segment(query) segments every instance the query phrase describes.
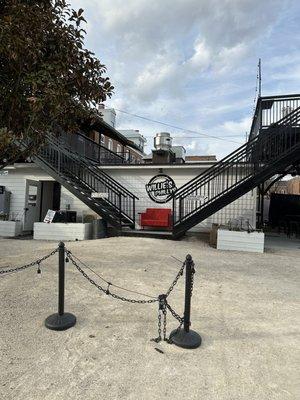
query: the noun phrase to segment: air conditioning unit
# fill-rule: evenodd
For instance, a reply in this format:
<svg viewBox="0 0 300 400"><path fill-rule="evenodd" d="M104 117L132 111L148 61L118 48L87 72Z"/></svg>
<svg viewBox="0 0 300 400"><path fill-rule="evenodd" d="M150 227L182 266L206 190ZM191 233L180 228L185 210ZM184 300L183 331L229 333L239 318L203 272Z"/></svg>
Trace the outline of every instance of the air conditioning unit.
<svg viewBox="0 0 300 400"><path fill-rule="evenodd" d="M176 160L182 160L184 163L186 155L186 151L184 147L182 146L172 146L172 151L175 155Z"/></svg>
<svg viewBox="0 0 300 400"><path fill-rule="evenodd" d="M0 186L0 214L2 214L9 215L10 211L10 206L11 194L9 191L5 190L5 186Z"/></svg>

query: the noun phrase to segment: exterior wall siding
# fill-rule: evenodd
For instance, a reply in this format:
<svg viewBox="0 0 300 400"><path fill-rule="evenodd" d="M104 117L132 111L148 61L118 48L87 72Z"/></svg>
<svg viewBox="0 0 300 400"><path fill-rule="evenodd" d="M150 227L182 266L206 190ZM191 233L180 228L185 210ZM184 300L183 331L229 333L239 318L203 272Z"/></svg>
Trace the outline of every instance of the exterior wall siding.
<svg viewBox="0 0 300 400"><path fill-rule="evenodd" d="M136 221L139 222L139 214L149 208L172 208L172 201L162 204L156 203L150 199L146 191L145 186L153 176L158 175L160 169L156 166L151 168L140 166L135 168L131 167L123 167L119 168L115 167L102 167L105 171L139 198L136 204ZM248 219L253 228L255 228L256 220L256 191L251 191L216 213L193 228L192 231L197 231L210 230L212 223L224 224L232 219L241 217ZM178 189L186 183L205 170L207 167L196 166L192 168L180 165L176 167L170 168L163 166L163 173L172 177Z"/></svg>
<svg viewBox="0 0 300 400"><path fill-rule="evenodd" d="M5 186L6 190L11 191L10 216L11 219L17 219L24 223L24 213L26 189L26 180L41 181L53 181L53 178L40 169L30 165L24 168L8 169L8 175L0 175L0 186ZM66 189L62 185L61 190L61 209L66 209L66 205L69 204L71 210L77 211L77 220L81 223L83 215L90 214L95 214L93 211Z"/></svg>
<svg viewBox="0 0 300 400"><path fill-rule="evenodd" d="M145 186L153 176L159 174L162 168L163 173L170 176L174 180L177 187L180 187L206 169L208 165L202 166L197 165L189 166L185 165L171 166L173 167L163 166L159 167L146 165L140 165L134 167L118 166L110 166L102 167L104 171L115 179L133 193L140 199L136 201L136 221L139 222L139 214L143 212L148 208L172 208L172 200L164 204L160 204L156 203L150 199L146 191ZM40 169L32 166L8 170L8 175L0 176L0 185L4 185L12 194L11 199L11 214L15 219L17 215L23 221L25 201L26 180L54 180ZM256 198L256 191L251 191L213 215L193 228L192 231L197 231L210 230L212 223L225 224L230 220L235 218L242 217L249 220L251 225L255 228ZM72 210L77 211L77 219L80 223L84 215L89 214L96 214L66 189L62 186L61 191L61 209L65 209L68 207Z"/></svg>

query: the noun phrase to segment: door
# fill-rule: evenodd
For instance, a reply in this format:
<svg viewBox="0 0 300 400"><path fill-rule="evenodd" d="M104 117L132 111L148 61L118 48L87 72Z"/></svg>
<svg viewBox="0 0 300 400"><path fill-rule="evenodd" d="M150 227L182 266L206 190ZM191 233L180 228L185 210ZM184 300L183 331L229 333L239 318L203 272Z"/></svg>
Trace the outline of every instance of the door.
<svg viewBox="0 0 300 400"><path fill-rule="evenodd" d="M24 226L23 231L32 231L34 222L39 221L40 211L41 186L41 183L38 181L26 180L25 208L24 209Z"/></svg>

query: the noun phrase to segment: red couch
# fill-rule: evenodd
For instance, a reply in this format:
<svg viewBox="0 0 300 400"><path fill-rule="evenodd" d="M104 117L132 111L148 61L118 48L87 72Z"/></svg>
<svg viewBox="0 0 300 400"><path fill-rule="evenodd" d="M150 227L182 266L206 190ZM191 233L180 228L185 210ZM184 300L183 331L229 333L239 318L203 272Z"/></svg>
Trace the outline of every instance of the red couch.
<svg viewBox="0 0 300 400"><path fill-rule="evenodd" d="M161 208L148 208L147 207L146 212L140 214L140 225L143 227L147 226L152 227L162 227L171 228L172 224L172 214L171 209Z"/></svg>

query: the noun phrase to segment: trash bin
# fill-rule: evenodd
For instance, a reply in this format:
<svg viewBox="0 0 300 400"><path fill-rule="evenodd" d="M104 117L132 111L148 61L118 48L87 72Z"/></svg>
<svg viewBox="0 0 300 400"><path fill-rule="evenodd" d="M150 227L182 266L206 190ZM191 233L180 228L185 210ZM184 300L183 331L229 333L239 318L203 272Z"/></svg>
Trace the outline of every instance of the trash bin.
<svg viewBox="0 0 300 400"><path fill-rule="evenodd" d="M93 239L99 239L107 237L107 224L105 220L101 219L97 219L93 221Z"/></svg>

